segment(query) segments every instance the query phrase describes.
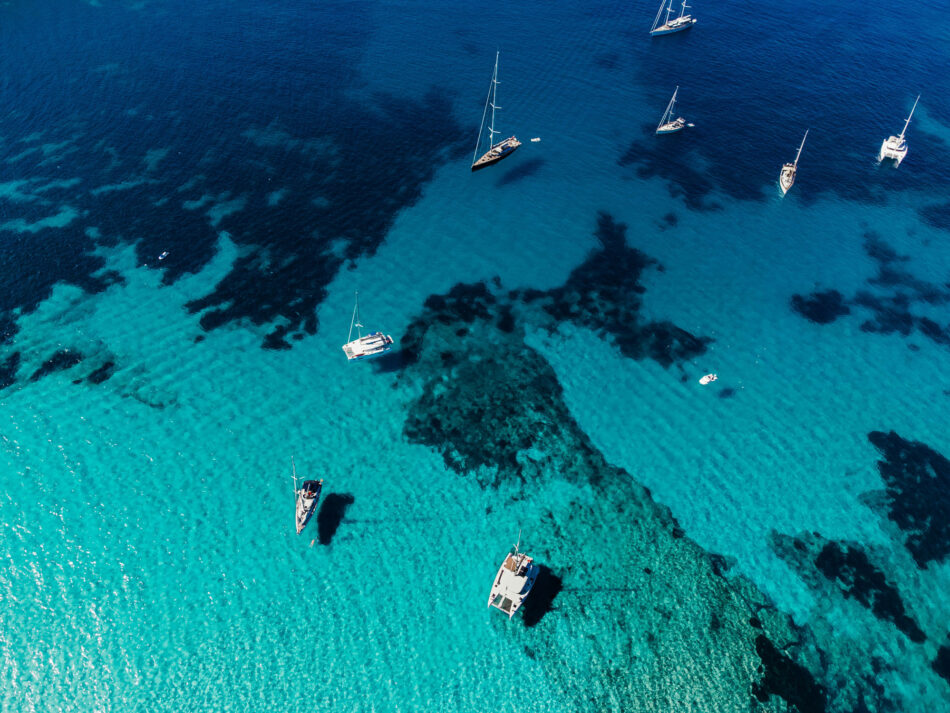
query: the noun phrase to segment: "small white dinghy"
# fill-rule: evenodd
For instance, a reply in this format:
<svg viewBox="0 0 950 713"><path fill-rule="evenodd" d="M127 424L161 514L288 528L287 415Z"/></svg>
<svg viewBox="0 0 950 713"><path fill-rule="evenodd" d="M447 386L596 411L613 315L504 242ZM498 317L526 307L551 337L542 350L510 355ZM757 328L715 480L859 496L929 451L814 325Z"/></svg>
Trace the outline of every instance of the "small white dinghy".
<svg viewBox="0 0 950 713"><path fill-rule="evenodd" d="M540 137L535 137L530 139L531 142L539 142L541 141Z"/></svg>
<svg viewBox="0 0 950 713"><path fill-rule="evenodd" d="M703 376L698 380L701 385L707 385L717 380L718 376L714 373L710 373Z"/></svg>

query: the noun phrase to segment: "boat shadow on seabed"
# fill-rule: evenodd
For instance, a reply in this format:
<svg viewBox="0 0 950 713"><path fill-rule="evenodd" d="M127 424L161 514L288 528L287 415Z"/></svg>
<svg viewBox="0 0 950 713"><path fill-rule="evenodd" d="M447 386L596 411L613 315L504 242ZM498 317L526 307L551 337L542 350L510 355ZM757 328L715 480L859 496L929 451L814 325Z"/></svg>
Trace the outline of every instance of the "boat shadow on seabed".
<svg viewBox="0 0 950 713"><path fill-rule="evenodd" d="M530 627L537 625L546 614L553 609L554 600L562 589L562 580L548 567L544 565L539 565L539 573L529 595L522 606L523 617L525 626Z"/></svg>
<svg viewBox="0 0 950 713"><path fill-rule="evenodd" d="M325 497L317 514L318 539L321 545L329 545L337 531L349 506L355 502L355 497L351 494L328 493Z"/></svg>

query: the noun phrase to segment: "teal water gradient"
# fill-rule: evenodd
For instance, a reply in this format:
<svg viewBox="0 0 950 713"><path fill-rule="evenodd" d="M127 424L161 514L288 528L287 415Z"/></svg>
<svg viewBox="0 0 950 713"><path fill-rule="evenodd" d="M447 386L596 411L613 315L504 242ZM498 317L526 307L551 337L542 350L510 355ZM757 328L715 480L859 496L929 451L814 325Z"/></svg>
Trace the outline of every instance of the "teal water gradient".
<svg viewBox="0 0 950 713"><path fill-rule="evenodd" d="M717 655L682 645L656 653L644 632L663 625L661 608L699 617L690 601L667 603L662 591L595 592L553 534L562 527L606 568L620 573L636 559L608 536L624 531L629 513L588 485L556 480L537 492L508 482L493 490L447 469L439 452L407 441L403 426L419 385L363 364L347 365L340 350L358 288L365 326L401 336L429 295L497 276L504 288L555 288L593 250L598 210L628 224L627 241L663 265L645 274L644 313L714 339L704 356L672 367L628 359L593 332L567 324L554 333L527 324L527 340L555 371L571 414L596 448L668 507L688 537L732 563L727 579L744 576L778 609L809 629L826 656L813 673L830 689L846 689L883 660L872 710L939 710L950 701L950 686L930 666L946 636L947 563L916 569L892 524L867 505L863 494L883 488L867 432L890 429L950 454L947 348L925 338L864 332L861 311L821 327L790 310L790 295L831 287L853 295L878 271L863 245L870 230L907 257L906 270L935 285L946 282L950 255L946 230L922 220L920 210L944 199L950 111L929 66L948 56L947 38L913 35L901 47L867 27L882 73L844 72L849 50L814 35L840 12L809 2L797 9L812 22L782 24L799 67L827 61L838 73L784 76L763 53L756 60L783 97L802 85L820 96L790 107L727 80L736 10L698 7L690 36L651 40L646 32L655 10L616 3L452 7L426 2L325 6L315 20L304 6L210 3L195 13L207 40L189 38L183 3L56 3L62 16L18 2L4 8L3 98L0 244L8 303L17 330L3 349L21 354L15 382L1 392L0 675L3 710L278 710L301 704L325 711L738 710L748 690L721 690L694 672L717 667ZM279 270L281 256L241 239L251 223L306 248L325 224L308 213L272 223L270 208L294 197L316 207L329 200L315 177L283 170L300 160L367 161L320 142L323 124L348 122L319 101L326 84L369 107L381 91L411 102L437 86L449 97L462 148L446 147L418 199L401 206L378 249L360 254L333 274L315 311L320 328L279 351L260 347L280 318L260 325L245 317L206 332L188 305L223 283L243 258ZM913 645L853 601L814 590L769 547L771 532L814 531L874 547L928 639ZM670 159L710 173L720 168L701 145L731 141L730 118L757 102L775 110L754 144L735 148L747 175L761 175L761 193L741 198L717 183L703 198L717 210L688 209L676 181L620 159L631 149L656 150L652 127L678 82L684 115L698 126L669 143ZM484 607L492 575L520 529L525 547L562 576L564 589L537 627L509 621ZM499 126L526 143L511 159L473 176L467 167L496 44L501 49ZM329 545L320 545L315 521L299 538L292 529L291 454L301 475L325 478L325 491L354 498ZM873 165L880 139L898 129L920 85L927 86L901 169ZM806 126L812 129L795 188L782 201L771 186ZM389 136L369 165L427 140L427 116ZM82 352L82 363L31 382L30 375L61 348ZM101 292L80 279L87 249L103 259ZM188 263L179 280L164 283L158 254ZM207 261L199 258L191 220L215 234ZM862 117L854 138L835 134L829 126L847 113ZM226 127L228 140L213 145L198 123L210 116ZM73 383L110 360L116 373L101 384ZM105 211L78 209L90 195L120 195ZM828 186L874 184L874 202ZM178 27L167 47L155 39L138 55L136 41ZM356 192L337 212L373 213ZM598 517L575 521L569 502L582 502ZM151 211L163 205L184 223L160 223ZM921 71L917 77L889 75L887 63ZM783 22L788 9L767 4L762 15ZM945 325L946 305L918 307ZM723 83L698 84L699 62ZM605 674L628 656L643 666ZM676 562L670 568L687 579L700 570ZM110 174L95 168L93 157L120 165ZM721 378L709 389L696 382L710 370ZM485 43L491 21L508 30ZM62 274L48 294L41 285L49 274ZM775 697L760 710L785 710Z"/></svg>

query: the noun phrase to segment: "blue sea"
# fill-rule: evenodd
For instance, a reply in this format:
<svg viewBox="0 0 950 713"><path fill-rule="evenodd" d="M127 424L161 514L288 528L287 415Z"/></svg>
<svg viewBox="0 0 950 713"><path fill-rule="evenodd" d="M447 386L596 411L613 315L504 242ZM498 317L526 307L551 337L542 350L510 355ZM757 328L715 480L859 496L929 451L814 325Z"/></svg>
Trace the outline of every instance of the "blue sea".
<svg viewBox="0 0 950 713"><path fill-rule="evenodd" d="M950 114L950 32L941 6L770 0L751 5L694 2L690 31L651 39L655 4L611 1L480 3L266 0L6 0L0 6L0 703L2 711L342 711L905 712L950 710ZM485 605L496 569L516 541L542 568L536 587L513 620ZM469 171L497 50L500 54L495 129L524 143L510 158L477 173ZM364 327L393 335L394 351L374 361L348 364L342 352L357 290ZM295 535L291 457L300 476L324 479L323 499L307 530ZM876 161L881 141L901 129L919 93L902 165ZM663 138L653 131L677 85L677 112L696 126ZM776 179L808 130L794 187L782 198Z"/></svg>

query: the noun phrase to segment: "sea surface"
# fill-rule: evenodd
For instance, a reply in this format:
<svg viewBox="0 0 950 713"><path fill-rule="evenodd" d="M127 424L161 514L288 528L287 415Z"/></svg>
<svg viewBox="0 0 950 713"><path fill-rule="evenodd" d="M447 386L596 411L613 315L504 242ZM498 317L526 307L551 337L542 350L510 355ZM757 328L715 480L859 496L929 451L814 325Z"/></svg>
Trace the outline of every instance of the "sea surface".
<svg viewBox="0 0 950 713"><path fill-rule="evenodd" d="M0 711L376 711L935 712L950 708L950 31L940 4L784 2L693 4L697 24L685 33L651 39L654 3L241 0L5 0L0 14ZM493 575L517 541L543 568L536 589L514 620L485 606ZM500 52L496 129L524 143L511 157L476 174L469 171L496 53ZM348 364L342 353L357 290L364 327L393 335L397 348L377 361ZM299 476L325 479L320 510L299 537L293 530L292 456ZM919 93L903 164L876 162L881 140L899 132ZM653 130L677 85L677 112L696 126L658 138ZM782 198L776 180L808 129L795 186Z"/></svg>

